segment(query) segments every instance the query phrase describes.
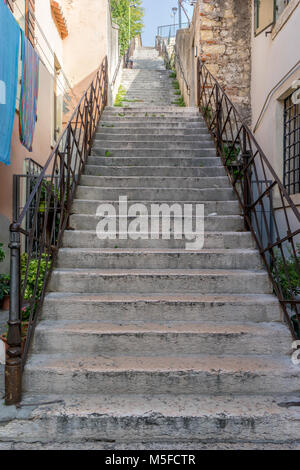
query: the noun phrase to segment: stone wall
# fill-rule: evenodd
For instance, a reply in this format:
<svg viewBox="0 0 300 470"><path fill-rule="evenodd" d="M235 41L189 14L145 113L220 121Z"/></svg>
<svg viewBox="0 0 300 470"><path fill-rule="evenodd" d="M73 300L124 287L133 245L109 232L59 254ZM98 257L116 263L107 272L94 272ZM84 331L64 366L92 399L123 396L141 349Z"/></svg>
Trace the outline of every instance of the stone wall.
<svg viewBox="0 0 300 470"><path fill-rule="evenodd" d="M183 95L186 106L196 106L196 78L195 74L196 66L196 60L193 53L193 36L191 33L191 29L182 29L177 31L175 55L175 66L177 75L177 79L179 83L182 96Z"/></svg>
<svg viewBox="0 0 300 470"><path fill-rule="evenodd" d="M238 106L244 117L250 120L251 113L250 96L251 70L251 29L252 25L251 4L251 0L198 0L194 10L193 22L194 40L194 45L198 50L198 54L205 62L212 74L218 79L234 102Z"/></svg>

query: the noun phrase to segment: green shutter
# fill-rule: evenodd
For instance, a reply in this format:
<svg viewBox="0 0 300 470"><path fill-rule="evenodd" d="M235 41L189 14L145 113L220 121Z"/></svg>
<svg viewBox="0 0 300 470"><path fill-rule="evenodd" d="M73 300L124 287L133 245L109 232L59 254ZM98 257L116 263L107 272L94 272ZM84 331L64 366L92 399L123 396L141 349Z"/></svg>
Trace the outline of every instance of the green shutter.
<svg viewBox="0 0 300 470"><path fill-rule="evenodd" d="M255 35L258 35L270 26L274 24L275 19L276 7L276 0L254 0L255 24Z"/></svg>

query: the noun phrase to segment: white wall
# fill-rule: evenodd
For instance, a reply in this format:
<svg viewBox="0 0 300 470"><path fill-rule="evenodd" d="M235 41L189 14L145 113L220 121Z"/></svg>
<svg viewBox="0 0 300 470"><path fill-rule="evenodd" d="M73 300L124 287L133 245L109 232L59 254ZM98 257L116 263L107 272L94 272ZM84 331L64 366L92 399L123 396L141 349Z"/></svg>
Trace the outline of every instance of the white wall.
<svg viewBox="0 0 300 470"><path fill-rule="evenodd" d="M252 76L251 91L252 113L252 127L259 143L281 180L283 179L283 101L292 91L291 85L294 80L300 78L300 67L294 68L300 60L300 0L292 0L279 17L272 33L266 36L264 32L255 38L252 30ZM300 194L291 197L300 210ZM260 121L258 121L261 112L270 92L270 96ZM291 70L291 75L287 77Z"/></svg>

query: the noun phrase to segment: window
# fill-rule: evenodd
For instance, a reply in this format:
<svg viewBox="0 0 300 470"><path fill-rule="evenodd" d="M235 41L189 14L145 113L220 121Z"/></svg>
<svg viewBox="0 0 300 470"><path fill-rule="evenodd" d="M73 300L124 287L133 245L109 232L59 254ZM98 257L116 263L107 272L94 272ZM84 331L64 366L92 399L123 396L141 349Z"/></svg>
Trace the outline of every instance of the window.
<svg viewBox="0 0 300 470"><path fill-rule="evenodd" d="M300 104L294 104L292 100L292 94L284 100L284 185L290 195L300 193Z"/></svg>
<svg viewBox="0 0 300 470"><path fill-rule="evenodd" d="M290 2L290 0L277 0L276 3L276 19L280 16L283 11Z"/></svg>
<svg viewBox="0 0 300 470"><path fill-rule="evenodd" d="M255 35L257 35L273 24L274 24L275 20L276 8L276 0L254 0L255 24Z"/></svg>
<svg viewBox="0 0 300 470"><path fill-rule="evenodd" d="M26 35L33 46L34 48L35 46L35 0L26 0L26 5L25 3L26 9L26 22L25 31Z"/></svg>
<svg viewBox="0 0 300 470"><path fill-rule="evenodd" d="M35 0L6 0L6 2L10 8L14 15L17 21L20 26L25 32L32 45L34 46L35 24Z"/></svg>

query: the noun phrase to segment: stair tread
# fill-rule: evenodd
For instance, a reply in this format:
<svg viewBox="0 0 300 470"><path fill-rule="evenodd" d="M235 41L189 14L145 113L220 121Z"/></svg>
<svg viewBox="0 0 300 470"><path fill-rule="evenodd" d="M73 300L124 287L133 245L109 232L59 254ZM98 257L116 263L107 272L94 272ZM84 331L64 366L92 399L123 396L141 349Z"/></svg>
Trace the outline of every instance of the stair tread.
<svg viewBox="0 0 300 470"><path fill-rule="evenodd" d="M70 293L66 292L62 293L58 292L54 292L46 294L46 300L61 303L88 302L121 303L127 303L138 302L142 303L147 302L158 303L162 302L181 303L218 303L222 304L227 303L235 304L244 303L251 305L259 303L270 303L278 305L278 299L272 294L208 294L186 293L129 293L123 292L106 294L96 293Z"/></svg>
<svg viewBox="0 0 300 470"><path fill-rule="evenodd" d="M178 395L174 396L162 395L101 395L101 394L85 396L75 394L71 396L43 395L32 396L25 394L22 403L27 405L32 403L36 415L75 416L81 417L94 415L103 418L110 416L121 418L126 417L136 416L146 421L156 416L165 417L179 417L184 415L192 418L197 416L219 418L233 418L237 416L253 417L263 417L271 415L296 418L300 421L300 407L286 407L284 404L299 403L300 399L299 395L277 395L271 395L218 395L214 396L198 395ZM36 410L36 403L47 403L61 399L63 403L53 403L52 407L40 405Z"/></svg>
<svg viewBox="0 0 300 470"><path fill-rule="evenodd" d="M223 269L155 269L110 269L112 268L104 269L70 268L55 268L53 272L56 273L77 273L83 276L111 275L109 276L143 275L158 276L162 275L169 276L224 276L262 276L260 275L266 276L267 272L264 270L241 270L233 269L229 270Z"/></svg>
<svg viewBox="0 0 300 470"><path fill-rule="evenodd" d="M64 254L73 253L84 253L101 254L101 253L110 255L119 254L167 254L174 255L181 254L194 255L219 254L225 255L244 254L255 255L260 252L256 249L235 249L222 249L216 248L197 250L174 249L150 248L117 248L113 249L109 248L91 248L87 247L85 248L61 248L60 252Z"/></svg>
<svg viewBox="0 0 300 470"><path fill-rule="evenodd" d="M184 321L180 322L156 323L149 323L143 322L142 324L134 323L127 324L125 318L123 321L120 315L120 323L95 322L97 321L89 322L87 318L81 321L65 320L44 320L38 326L36 331L50 332L64 335L70 333L78 335L102 335L100 334L113 335L142 334L154 335L161 334L165 335L172 334L178 334L215 335L225 335L230 337L232 335L251 335L257 337L257 341L263 341L263 337L270 338L270 335L276 335L278 340L279 335L285 338L289 338L289 332L286 326L277 322L261 323L260 324L247 322L243 323L225 322L220 323L216 322L190 322Z"/></svg>
<svg viewBox="0 0 300 470"><path fill-rule="evenodd" d="M274 356L250 355L245 356L241 355L226 355L214 356L213 354L192 356L148 356L144 357L140 356L89 356L69 354L64 353L63 356L59 354L47 355L49 354L36 354L29 359L26 367L27 371L35 369L53 371L59 374L65 371L72 372L76 371L85 373L88 372L100 372L100 373L133 371L140 372L170 372L174 371L191 372L189 373L200 371L218 375L220 374L246 372L257 375L258 373L265 374L299 377L299 366L293 365L289 356L285 357L281 355Z"/></svg>

